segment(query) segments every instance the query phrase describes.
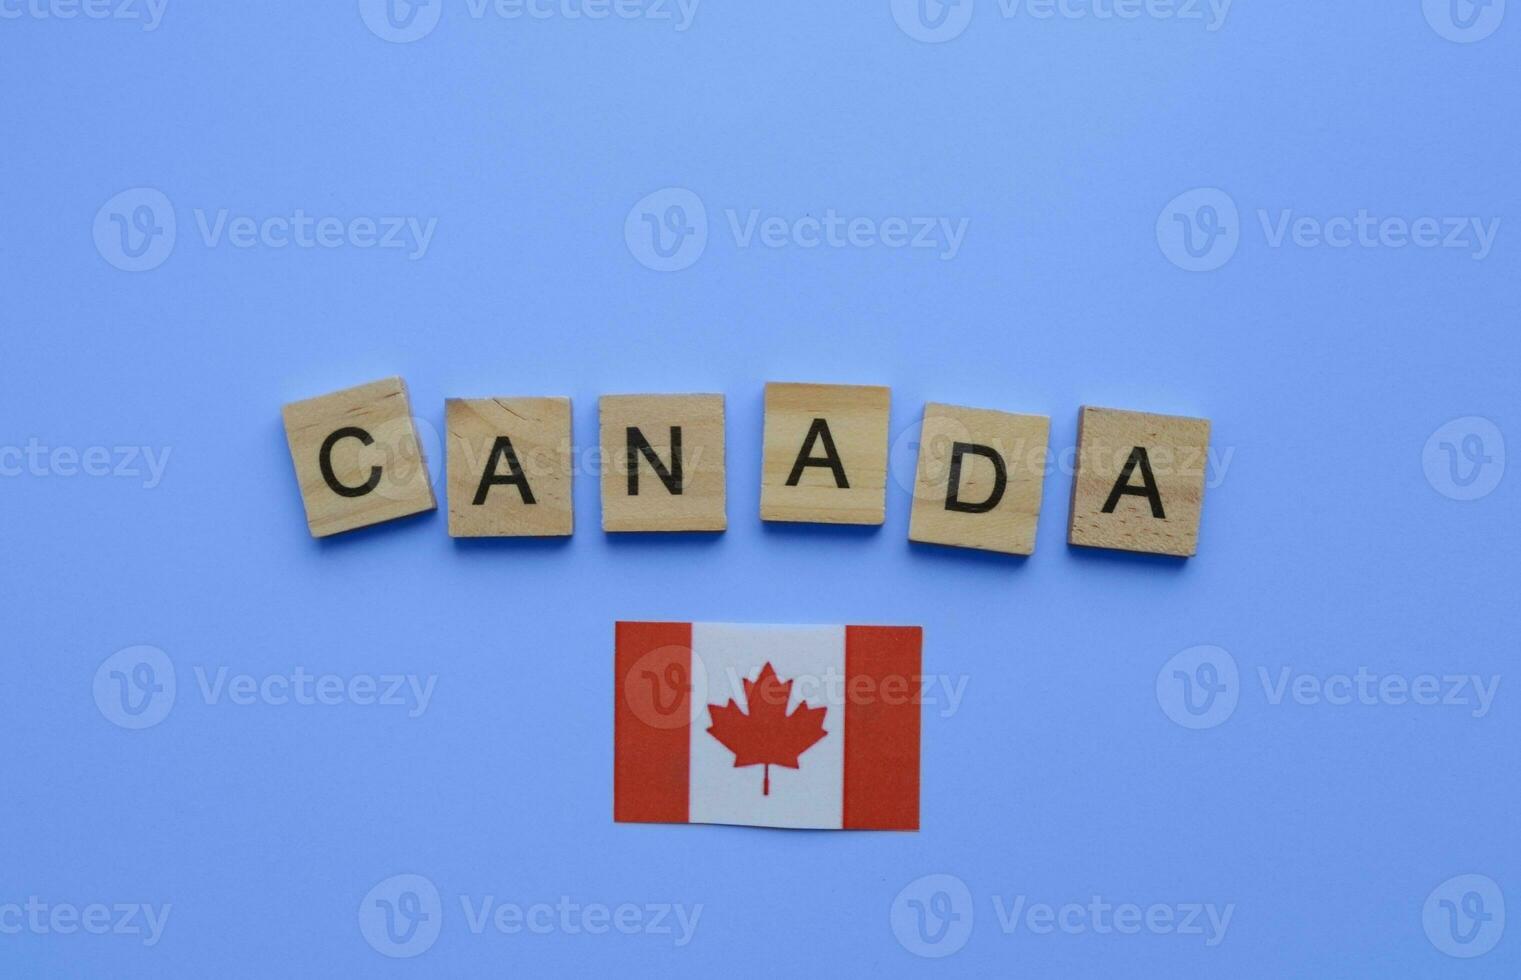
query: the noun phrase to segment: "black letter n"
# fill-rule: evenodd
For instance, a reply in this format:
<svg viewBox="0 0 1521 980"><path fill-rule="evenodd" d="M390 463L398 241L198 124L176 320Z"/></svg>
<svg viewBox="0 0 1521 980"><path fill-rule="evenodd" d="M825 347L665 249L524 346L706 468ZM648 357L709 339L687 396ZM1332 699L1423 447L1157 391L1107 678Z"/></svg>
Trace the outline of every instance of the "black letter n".
<svg viewBox="0 0 1521 980"><path fill-rule="evenodd" d="M672 462L668 470L638 427L626 427L627 492L629 496L639 496L638 466L639 456L643 455L666 488L672 495L681 495L683 491L682 444L681 426L670 426L670 439Z"/></svg>

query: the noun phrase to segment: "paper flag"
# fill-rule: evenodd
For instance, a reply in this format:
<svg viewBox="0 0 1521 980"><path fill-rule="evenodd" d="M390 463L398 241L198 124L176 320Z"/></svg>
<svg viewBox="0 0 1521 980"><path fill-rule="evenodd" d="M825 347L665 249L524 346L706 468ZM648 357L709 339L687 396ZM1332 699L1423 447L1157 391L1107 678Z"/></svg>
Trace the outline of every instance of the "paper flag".
<svg viewBox="0 0 1521 980"><path fill-rule="evenodd" d="M766 626L719 624L619 622L616 627L614 811L619 822L713 823L813 829L918 829L922 630L915 626Z"/></svg>

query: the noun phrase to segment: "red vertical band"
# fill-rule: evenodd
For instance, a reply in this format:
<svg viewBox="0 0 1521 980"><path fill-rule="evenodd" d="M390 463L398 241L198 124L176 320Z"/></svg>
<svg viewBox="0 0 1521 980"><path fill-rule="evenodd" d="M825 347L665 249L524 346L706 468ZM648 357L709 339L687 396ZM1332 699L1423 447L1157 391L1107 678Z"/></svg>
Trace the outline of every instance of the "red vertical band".
<svg viewBox="0 0 1521 980"><path fill-rule="evenodd" d="M691 654L692 632L690 623L617 622L615 644L615 736L614 819L623 822L687 822L689 797Z"/></svg>
<svg viewBox="0 0 1521 980"><path fill-rule="evenodd" d="M846 684L845 701L843 826L848 829L918 830L919 824L920 740L922 628L847 626L845 645Z"/></svg>

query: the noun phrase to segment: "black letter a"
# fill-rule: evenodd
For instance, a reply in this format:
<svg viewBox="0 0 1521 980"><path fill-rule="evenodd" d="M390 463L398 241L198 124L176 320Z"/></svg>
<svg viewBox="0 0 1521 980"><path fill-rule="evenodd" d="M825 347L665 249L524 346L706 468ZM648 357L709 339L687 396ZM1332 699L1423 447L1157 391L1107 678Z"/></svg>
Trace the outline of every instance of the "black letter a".
<svg viewBox="0 0 1521 980"><path fill-rule="evenodd" d="M1130 495L1146 497L1149 501L1153 517L1160 519L1165 519L1163 506L1150 465L1147 450L1143 447L1134 447L1123 469L1102 510L1105 514L1114 512L1121 496ZM1138 463L1141 471L1143 485L1139 487L1130 486L1129 481Z"/></svg>
<svg viewBox="0 0 1521 980"><path fill-rule="evenodd" d="M521 468L509 438L504 436L499 436L495 440L487 463L473 501L474 506L485 504L491 485L517 485L524 504L532 505L536 502L526 477ZM505 459L511 475L498 475L496 471L499 458Z"/></svg>
<svg viewBox="0 0 1521 980"><path fill-rule="evenodd" d="M849 485L842 463L836 449L826 420L822 418L814 418L796 462L786 482L787 487L798 485L805 467L826 467L831 470L838 488L848 489ZM822 442L825 454L823 457L812 457L811 452L816 440Z"/></svg>

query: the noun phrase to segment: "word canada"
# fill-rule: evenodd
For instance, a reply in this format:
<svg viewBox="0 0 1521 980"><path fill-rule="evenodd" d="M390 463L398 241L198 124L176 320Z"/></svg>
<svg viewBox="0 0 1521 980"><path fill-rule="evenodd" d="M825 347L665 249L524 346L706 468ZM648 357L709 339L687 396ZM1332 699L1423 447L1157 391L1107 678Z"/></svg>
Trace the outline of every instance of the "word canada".
<svg viewBox="0 0 1521 980"><path fill-rule="evenodd" d="M1210 429L1209 420L1085 406L1081 409L1067 540L1074 545L1186 557L1196 554ZM1033 554L1046 470L1049 417L929 403L923 414L908 537L917 542L1021 555ZM284 406L284 424L310 532L320 538L437 508L404 381L394 377ZM562 397L447 399L445 457L449 534L456 537L566 536L573 533L572 483L574 464L570 399ZM771 383L765 386L760 516L763 521L879 525L885 522L890 390L877 386ZM602 396L599 401L601 517L605 532L723 532L727 525L724 397L716 394Z"/></svg>

